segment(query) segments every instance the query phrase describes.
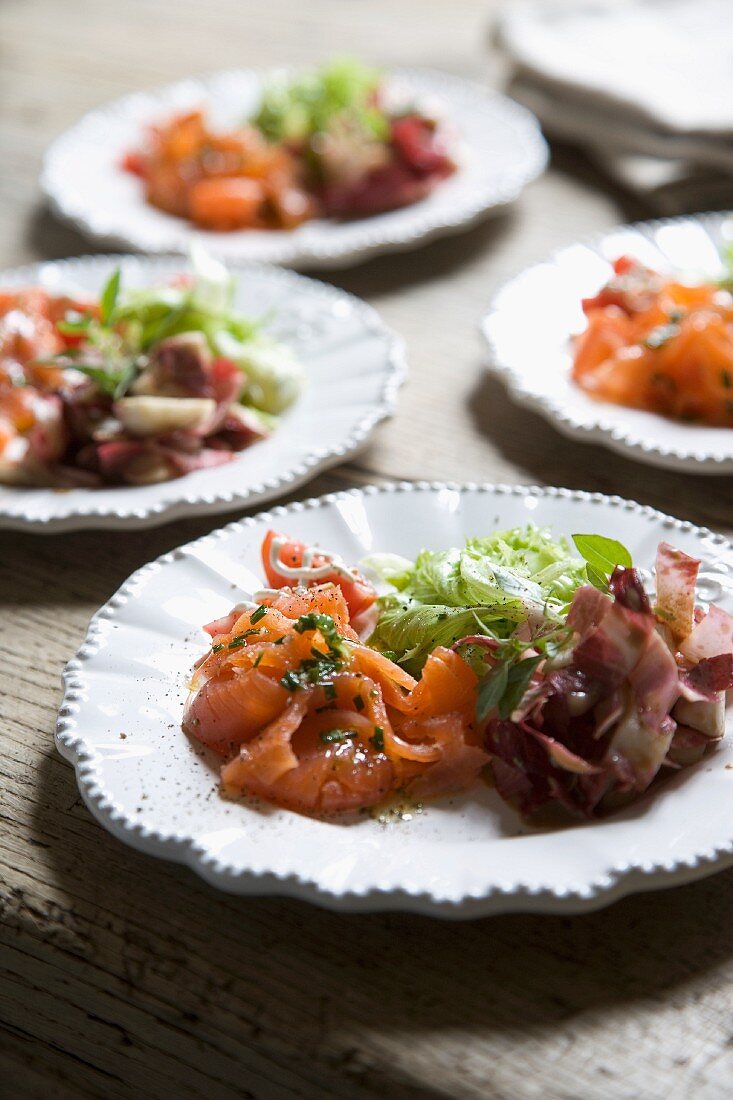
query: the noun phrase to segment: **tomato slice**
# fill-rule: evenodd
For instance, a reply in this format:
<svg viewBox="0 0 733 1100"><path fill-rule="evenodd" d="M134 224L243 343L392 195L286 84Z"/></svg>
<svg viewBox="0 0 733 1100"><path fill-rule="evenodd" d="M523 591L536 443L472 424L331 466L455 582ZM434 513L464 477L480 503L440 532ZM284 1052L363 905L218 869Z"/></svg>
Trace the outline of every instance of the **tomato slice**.
<svg viewBox="0 0 733 1100"><path fill-rule="evenodd" d="M597 294L592 297L582 299L581 304L585 313L608 306L617 306L630 316L649 307L659 290L659 277L657 273L631 257L622 255L613 262L614 274L605 286L601 288Z"/></svg>
<svg viewBox="0 0 733 1100"><path fill-rule="evenodd" d="M271 560L271 549L274 539L287 538L280 550L279 561L292 568L300 568L307 545L271 530L264 537L261 553L265 574L270 587L277 588L293 585L293 580L278 572L273 566ZM349 609L351 620L372 605L378 596L372 584L357 571L353 569L353 578L347 580L335 570L310 583L315 584L333 583L339 586ZM311 563L315 567L326 564L329 558L316 552Z"/></svg>

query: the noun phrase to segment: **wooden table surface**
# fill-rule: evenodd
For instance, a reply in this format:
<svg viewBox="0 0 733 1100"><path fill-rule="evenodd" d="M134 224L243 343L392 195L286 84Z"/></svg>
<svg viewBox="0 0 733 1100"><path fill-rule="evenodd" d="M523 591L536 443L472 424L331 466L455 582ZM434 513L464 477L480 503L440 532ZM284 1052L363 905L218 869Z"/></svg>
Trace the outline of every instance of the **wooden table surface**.
<svg viewBox="0 0 733 1100"><path fill-rule="evenodd" d="M186 1098L391 1097L608 1100L729 1096L733 1053L733 870L688 887L628 899L584 918L507 916L455 925L407 915L339 916L287 900L226 898L179 867L156 861L122 846L93 821L79 799L72 769L54 752L53 733L62 666L80 644L92 612L142 563L216 525L208 519L176 523L150 532L0 536L2 772L0 865L2 979L0 983L0 1094L12 1097ZM485 0L207 0L124 0L2 0L0 15L0 266L94 250L43 210L35 182L45 143L89 108L120 93L220 67L313 61L346 50L379 62L430 65L499 84L503 73L488 44L492 5ZM619 493L727 531L733 527L730 479L698 479L656 471L563 439L538 418L519 411L483 372L477 321L499 282L558 245L645 212L609 190L578 155L565 150L511 211L471 232L400 257L378 258L332 280L369 300L406 339L412 375L395 416L357 461L313 482L300 496L387 478L440 478L556 484Z"/></svg>

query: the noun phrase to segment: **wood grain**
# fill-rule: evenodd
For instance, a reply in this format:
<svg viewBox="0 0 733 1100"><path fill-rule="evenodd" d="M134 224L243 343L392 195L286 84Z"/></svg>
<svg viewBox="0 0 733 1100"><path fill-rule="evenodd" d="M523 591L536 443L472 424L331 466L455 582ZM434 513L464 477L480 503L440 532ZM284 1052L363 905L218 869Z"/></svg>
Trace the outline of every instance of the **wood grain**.
<svg viewBox="0 0 733 1100"><path fill-rule="evenodd" d="M290 901L232 899L215 892L185 870L129 851L94 823L79 799L72 770L55 754L52 736L63 664L81 642L89 617L139 564L211 528L209 520L180 522L151 532L0 536L0 691L3 739L0 760L0 961L0 1094L16 1098L232 1098L349 1097L622 1100L728 1097L733 1066L733 871L685 888L629 899L584 918L510 916L455 925L405 915L337 916ZM88 108L122 92L229 65L309 61L349 49L378 62L432 65L498 83L502 70L488 48L491 5L483 0L290 0L128 1L5 0L0 9L0 264L4 265L94 250L41 209L35 187L45 143ZM413 374L396 415L355 463L314 482L300 497L383 478L422 477L552 483L621 493L727 531L733 527L730 480L698 479L656 472L563 439L536 417L519 412L484 372L476 322L498 283L554 247L644 212L607 189L577 154L565 149L512 211L460 237L402 256L375 260L332 280L374 303L406 339Z"/></svg>

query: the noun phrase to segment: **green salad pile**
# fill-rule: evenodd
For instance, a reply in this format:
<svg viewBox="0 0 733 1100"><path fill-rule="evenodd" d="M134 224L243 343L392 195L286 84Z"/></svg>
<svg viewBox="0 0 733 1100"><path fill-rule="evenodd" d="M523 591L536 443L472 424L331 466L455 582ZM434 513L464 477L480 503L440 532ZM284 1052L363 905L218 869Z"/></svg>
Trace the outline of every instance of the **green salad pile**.
<svg viewBox="0 0 733 1100"><path fill-rule="evenodd" d="M270 81L265 88L261 104L252 122L270 141L300 144L307 142L317 134L327 132L338 119L342 123L345 117L372 139L386 140L389 136L389 119L376 103L376 93L382 78L381 72L351 58L337 58L319 69L291 77L286 73Z"/></svg>
<svg viewBox="0 0 733 1100"><path fill-rule="evenodd" d="M553 539L548 531L529 524L482 538L468 539L464 547L440 551L423 550L413 562L395 555L380 554L367 558L361 565L387 587L378 602L379 618L368 643L391 657L413 674L418 674L428 656L437 645L448 646L468 635L482 635L503 642L524 622L539 632L562 626L572 597L578 587L591 581L588 560L575 556L565 538Z"/></svg>
<svg viewBox="0 0 733 1100"><path fill-rule="evenodd" d="M266 334L261 323L242 316L234 306L235 280L224 265L198 247L191 249L192 278L173 284L163 284L141 289L124 289L119 268L113 273L101 296L99 317L83 314L70 316L58 326L67 334L82 337L83 347L72 358L72 366L91 377L102 391L117 399L125 394L144 365L147 353L164 339L185 333L202 333L213 355L229 358L243 370L248 381L241 400L271 429L274 419L295 401L303 385L304 371L290 349Z"/></svg>

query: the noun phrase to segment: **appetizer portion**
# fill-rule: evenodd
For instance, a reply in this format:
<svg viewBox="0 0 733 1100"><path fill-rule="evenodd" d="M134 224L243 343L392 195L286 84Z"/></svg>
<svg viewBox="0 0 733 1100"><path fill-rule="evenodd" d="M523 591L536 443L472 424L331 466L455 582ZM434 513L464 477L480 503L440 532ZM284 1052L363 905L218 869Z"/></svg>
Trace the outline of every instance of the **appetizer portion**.
<svg viewBox="0 0 733 1100"><path fill-rule="evenodd" d="M279 415L296 399L302 383L302 370L288 349L266 336L256 323L239 315L233 308L234 282L224 267L206 255L194 255L194 275L182 275L168 286L126 291L116 269L98 299L72 299L35 288L0 291L0 482L17 485L94 486L105 484L145 485L168 480L198 469L219 465L272 432Z"/></svg>
<svg viewBox="0 0 733 1100"><path fill-rule="evenodd" d="M184 218L205 229L220 231L254 228L289 229L313 217L361 217L413 203L425 196L455 169L443 126L412 101L392 102L380 72L344 58L317 70L293 77L277 76L265 85L260 106L254 117L227 131L216 130L207 120L203 110L190 111L150 127L143 145L125 156L124 167L142 178L147 201L168 213Z"/></svg>
<svg viewBox="0 0 733 1100"><path fill-rule="evenodd" d="M690 285L662 276L625 255L614 262L614 276L598 294L582 302L588 328L575 339L573 380L594 398L653 412L673 419L712 426L733 427L733 294L718 282Z"/></svg>
<svg viewBox="0 0 733 1100"><path fill-rule="evenodd" d="M469 789L487 778L503 799L527 816L552 806L581 819L601 815L643 793L660 773L691 765L725 732L726 691L733 687L733 617L714 605L705 611L694 602L699 561L663 542L657 552L655 597L652 603L627 550L615 540L597 535L574 535L576 555L566 541L532 526L469 540L463 548L422 552L414 562L387 553L373 556L354 569L338 556L270 531L261 552L268 587L205 628L213 643L195 667L183 721L183 731L221 755L223 790L255 796L306 815L368 809L397 793L417 801Z"/></svg>

